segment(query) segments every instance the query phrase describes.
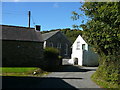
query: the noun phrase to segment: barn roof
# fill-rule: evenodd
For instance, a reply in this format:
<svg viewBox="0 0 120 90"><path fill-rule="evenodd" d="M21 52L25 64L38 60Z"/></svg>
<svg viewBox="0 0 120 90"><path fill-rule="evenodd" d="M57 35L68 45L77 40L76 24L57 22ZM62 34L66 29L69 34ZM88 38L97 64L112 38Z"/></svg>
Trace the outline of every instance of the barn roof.
<svg viewBox="0 0 120 90"><path fill-rule="evenodd" d="M51 32L42 34L42 37L44 41L48 39L57 33L61 31L53 31Z"/></svg>
<svg viewBox="0 0 120 90"><path fill-rule="evenodd" d="M36 31L34 28L23 27L17 26L2 25L0 25L1 29L0 27L0 30L2 30L2 40L12 40L27 41L33 41L42 42L43 41L41 33Z"/></svg>

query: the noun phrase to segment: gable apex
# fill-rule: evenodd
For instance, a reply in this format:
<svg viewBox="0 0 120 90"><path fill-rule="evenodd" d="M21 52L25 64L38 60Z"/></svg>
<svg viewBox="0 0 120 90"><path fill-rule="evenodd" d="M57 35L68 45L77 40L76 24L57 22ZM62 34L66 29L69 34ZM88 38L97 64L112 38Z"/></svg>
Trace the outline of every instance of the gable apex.
<svg viewBox="0 0 120 90"><path fill-rule="evenodd" d="M79 42L83 44L83 43L88 44L86 42L81 35L78 35L78 36L74 42L72 46L77 42L79 41Z"/></svg>

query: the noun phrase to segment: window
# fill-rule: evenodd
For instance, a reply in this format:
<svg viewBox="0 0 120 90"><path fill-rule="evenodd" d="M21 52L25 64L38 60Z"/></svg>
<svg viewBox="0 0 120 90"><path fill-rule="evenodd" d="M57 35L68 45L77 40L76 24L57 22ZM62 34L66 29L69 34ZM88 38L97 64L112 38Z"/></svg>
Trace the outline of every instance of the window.
<svg viewBox="0 0 120 90"><path fill-rule="evenodd" d="M18 45L17 48L20 48L20 45Z"/></svg>
<svg viewBox="0 0 120 90"><path fill-rule="evenodd" d="M90 45L88 45L88 50L90 50Z"/></svg>
<svg viewBox="0 0 120 90"><path fill-rule="evenodd" d="M58 43L57 46L58 49L61 48L61 43Z"/></svg>
<svg viewBox="0 0 120 90"><path fill-rule="evenodd" d="M53 47L53 43L51 41L49 44L50 47Z"/></svg>
<svg viewBox="0 0 120 90"><path fill-rule="evenodd" d="M44 48L46 48L46 42L45 40L43 47Z"/></svg>
<svg viewBox="0 0 120 90"><path fill-rule="evenodd" d="M82 50L85 50L85 44L82 44Z"/></svg>
<svg viewBox="0 0 120 90"><path fill-rule="evenodd" d="M66 46L65 49L65 55L68 55L68 44L64 45Z"/></svg>
<svg viewBox="0 0 120 90"><path fill-rule="evenodd" d="M75 49L80 50L80 42L77 42L77 48Z"/></svg>

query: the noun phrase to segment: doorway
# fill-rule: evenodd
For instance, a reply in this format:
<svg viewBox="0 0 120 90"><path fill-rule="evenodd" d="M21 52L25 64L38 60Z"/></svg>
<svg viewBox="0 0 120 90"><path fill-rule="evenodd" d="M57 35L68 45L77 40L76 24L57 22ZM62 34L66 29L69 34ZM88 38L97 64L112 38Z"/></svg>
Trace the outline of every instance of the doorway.
<svg viewBox="0 0 120 90"><path fill-rule="evenodd" d="M74 65L78 65L78 58L74 58Z"/></svg>

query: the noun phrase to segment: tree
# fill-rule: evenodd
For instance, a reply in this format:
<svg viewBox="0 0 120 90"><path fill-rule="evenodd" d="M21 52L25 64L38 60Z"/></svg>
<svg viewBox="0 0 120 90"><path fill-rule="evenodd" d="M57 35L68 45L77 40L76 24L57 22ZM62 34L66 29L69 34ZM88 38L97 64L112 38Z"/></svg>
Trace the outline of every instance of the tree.
<svg viewBox="0 0 120 90"><path fill-rule="evenodd" d="M103 76L101 76L102 79L106 81L108 81L114 83L120 84L120 81L119 83L118 78L120 74L120 69L119 71L120 65L120 14L119 10L120 6L120 2L85 2L82 7L81 10L84 11L85 15L92 19L90 20L85 24L82 24L81 26L83 29L84 33L84 37L94 48L100 56L100 65L96 73L97 73L97 77L101 77L99 75L99 74L103 74ZM79 17L79 14L76 14L75 12L75 18L78 15ZM107 75L104 75L105 73Z"/></svg>
<svg viewBox="0 0 120 90"><path fill-rule="evenodd" d="M84 31L76 29L64 28L66 29L58 29L47 31L43 31L41 32L42 34L47 33L54 31L59 30L65 35L66 35L69 40L73 43L78 36L78 35L82 35L82 32Z"/></svg>
<svg viewBox="0 0 120 90"><path fill-rule="evenodd" d="M69 40L73 43L78 36L78 35L82 35L82 33L83 31L75 29L71 30L72 29L66 29L68 28L64 29L61 29L61 32L66 35Z"/></svg>

